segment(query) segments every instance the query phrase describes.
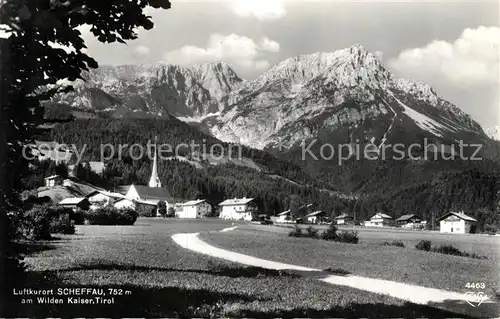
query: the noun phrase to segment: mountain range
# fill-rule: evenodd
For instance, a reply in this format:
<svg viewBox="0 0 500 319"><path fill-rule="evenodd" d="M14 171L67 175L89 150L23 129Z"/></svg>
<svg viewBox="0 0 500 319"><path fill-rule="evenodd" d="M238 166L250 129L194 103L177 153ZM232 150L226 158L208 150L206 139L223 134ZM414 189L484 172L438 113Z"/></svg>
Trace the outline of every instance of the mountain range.
<svg viewBox="0 0 500 319"><path fill-rule="evenodd" d="M500 143L492 139L494 132L484 132L480 125L457 107L442 98L427 84L399 78L383 65L377 56L358 45L343 50L292 57L277 64L253 80L243 80L225 63L200 64L189 67L162 64L123 66L104 66L84 74L85 81L73 82L74 92L57 96L47 106L46 118L60 119L59 123L41 129L39 140L74 144L80 149L87 145L86 161L100 161L100 145L110 143L144 145L157 137L160 143L167 142L172 145L192 142L223 145L225 154L231 143L242 143L244 162L215 162L200 160L198 154L185 151L159 163L162 182L174 196L185 199L206 198L214 200L246 196L256 198L265 212L274 214L295 206L315 202L323 209L334 212L355 213L361 219L381 211L397 216L416 212L424 218L450 210L463 210L487 223L500 225ZM332 144L372 143L379 147L398 144L422 144L425 140L446 146L460 142L483 145L483 161L443 160L412 160L391 161L351 160L339 166L336 161L300 159L301 144L316 140ZM149 180L151 163L147 157L137 161L127 157L107 160L102 182L112 185L143 184ZM478 209L486 214L476 216Z"/></svg>
<svg viewBox="0 0 500 319"><path fill-rule="evenodd" d="M461 141L480 142L489 139L482 127L456 106L441 98L429 85L397 77L373 54L360 45L332 52L303 55L284 60L253 80L243 80L225 63L198 64L188 68L163 64L147 65L105 66L84 74L85 81L74 82L75 92L57 96L53 101L59 104L69 105L72 109L96 112L116 117L159 117L172 115L223 141L241 144L258 149L295 148L305 141L317 139L338 143L372 143L380 147L386 144L407 143L420 143L425 139L445 144L457 143Z"/></svg>

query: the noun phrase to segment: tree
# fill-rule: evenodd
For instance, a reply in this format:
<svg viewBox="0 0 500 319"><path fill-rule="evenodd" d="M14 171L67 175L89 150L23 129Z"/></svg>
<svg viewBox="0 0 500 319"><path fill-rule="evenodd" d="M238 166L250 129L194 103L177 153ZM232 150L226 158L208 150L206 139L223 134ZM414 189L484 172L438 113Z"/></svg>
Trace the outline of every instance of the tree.
<svg viewBox="0 0 500 319"><path fill-rule="evenodd" d="M158 213L163 217L166 217L167 211L167 206L165 201L159 201L157 204Z"/></svg>
<svg viewBox="0 0 500 319"><path fill-rule="evenodd" d="M168 208L168 217L175 217L175 210L172 206Z"/></svg>
<svg viewBox="0 0 500 319"><path fill-rule="evenodd" d="M6 267L10 260L7 254L10 230L9 232L7 212L16 212L21 205L19 197L22 175L28 171L28 161L22 154L22 148L31 141L36 127L43 119L43 109L39 101L49 100L55 94L72 90L72 85L64 86L58 81L83 79L83 72L98 67L98 63L85 52L86 47L78 27L84 25L90 26L90 30L99 41L109 43L117 41L123 43L137 38L136 29L140 27L148 30L153 27L153 23L143 10L147 7L170 9L170 2L166 0L118 0L110 1L62 0L3 0L0 9L0 27L6 35L0 38L0 237L0 317L5 313L6 283ZM66 51L61 46L67 47Z"/></svg>

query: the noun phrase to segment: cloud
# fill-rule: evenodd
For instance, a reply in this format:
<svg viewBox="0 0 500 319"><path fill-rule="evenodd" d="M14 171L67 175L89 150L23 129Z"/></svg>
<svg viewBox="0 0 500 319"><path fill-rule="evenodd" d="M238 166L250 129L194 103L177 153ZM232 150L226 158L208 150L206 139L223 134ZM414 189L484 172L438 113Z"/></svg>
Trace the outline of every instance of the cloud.
<svg viewBox="0 0 500 319"><path fill-rule="evenodd" d="M141 56L145 56L150 54L150 50L149 47L142 45L138 45L134 50L135 53Z"/></svg>
<svg viewBox="0 0 500 319"><path fill-rule="evenodd" d="M460 107L486 127L494 125L500 125L500 98L498 88L500 84L499 60L500 46L500 27L479 27L474 29L468 28L464 30L458 38L452 42L440 41L434 41L422 47L402 51L397 57L389 61L389 65L398 75L414 80L423 81L430 84L435 88L439 95Z"/></svg>
<svg viewBox="0 0 500 319"><path fill-rule="evenodd" d="M280 50L280 46L278 42L272 40L267 37L263 38L265 39L262 39L260 46L262 50L265 50L271 52L279 52Z"/></svg>
<svg viewBox="0 0 500 319"><path fill-rule="evenodd" d="M183 65L191 65L195 63L215 62L219 62L223 61L235 66L246 69L257 69L261 70L269 67L269 62L261 57L267 52L279 52L281 46L277 42L265 37L257 44L253 39L243 36L232 34L225 36L218 34L211 34L208 40L207 46L204 48L190 45L184 46L182 48L167 52L164 56L164 62L169 63Z"/></svg>
<svg viewBox="0 0 500 319"><path fill-rule="evenodd" d="M421 48L414 48L401 52L397 58L392 59L388 65L405 76L423 80L437 78L455 85L461 86L498 84L499 80L499 59L500 37L500 28L496 27L486 27L482 26L475 29L465 29L462 33L459 38L452 43L444 41L434 41Z"/></svg>
<svg viewBox="0 0 500 319"><path fill-rule="evenodd" d="M259 20L273 20L283 18L286 14L285 3L281 0L268 0L264 1L246 0L238 0L231 3L231 8L235 14L241 17L253 17Z"/></svg>

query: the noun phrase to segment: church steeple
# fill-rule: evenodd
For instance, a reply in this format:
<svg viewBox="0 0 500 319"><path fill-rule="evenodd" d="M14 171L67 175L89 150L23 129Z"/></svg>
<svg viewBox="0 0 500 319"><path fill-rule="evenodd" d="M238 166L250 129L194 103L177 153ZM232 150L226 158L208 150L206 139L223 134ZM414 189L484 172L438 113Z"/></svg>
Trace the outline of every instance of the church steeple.
<svg viewBox="0 0 500 319"><path fill-rule="evenodd" d="M157 165L157 139L155 136L155 147L153 163L152 172L151 177L149 183L149 187L154 188L161 188L162 186L160 180L158 176Z"/></svg>

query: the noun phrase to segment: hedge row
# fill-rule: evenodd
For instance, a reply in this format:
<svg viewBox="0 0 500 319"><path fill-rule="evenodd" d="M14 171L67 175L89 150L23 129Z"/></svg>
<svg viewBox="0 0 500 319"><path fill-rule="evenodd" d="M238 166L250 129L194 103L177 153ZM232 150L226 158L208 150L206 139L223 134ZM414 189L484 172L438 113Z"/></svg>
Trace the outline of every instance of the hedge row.
<svg viewBox="0 0 500 319"><path fill-rule="evenodd" d="M138 215L137 212L131 209L117 209L113 207L105 207L95 210L85 211L84 215L86 223L93 225L133 225L137 219Z"/></svg>
<svg viewBox="0 0 500 319"><path fill-rule="evenodd" d="M289 236L294 237L302 237L320 239L339 242L356 244L360 241L356 231L338 231L336 225L330 224L329 228L320 233L319 234L319 230L311 226L307 227L305 231L297 225L289 234Z"/></svg>

